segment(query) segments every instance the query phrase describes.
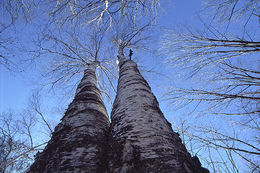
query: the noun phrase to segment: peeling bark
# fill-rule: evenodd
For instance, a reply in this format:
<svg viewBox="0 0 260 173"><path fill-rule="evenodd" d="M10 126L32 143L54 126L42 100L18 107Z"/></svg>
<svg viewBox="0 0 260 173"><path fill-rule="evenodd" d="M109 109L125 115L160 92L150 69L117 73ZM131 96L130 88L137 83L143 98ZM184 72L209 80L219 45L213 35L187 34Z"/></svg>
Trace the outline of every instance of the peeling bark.
<svg viewBox="0 0 260 173"><path fill-rule="evenodd" d="M61 121L56 127L51 139L48 143L43 152L38 154L37 155L33 164L28 172L33 173L76 172L87 172L91 173L98 172L102 173L107 172L107 160L108 162L107 153L108 139L109 121L106 109L104 105L100 91L97 87L96 70L96 65L94 62L86 69L83 77L77 88L74 99L70 105Z"/></svg>
<svg viewBox="0 0 260 173"><path fill-rule="evenodd" d="M198 159L192 159L191 155L188 153L177 133L173 132L171 125L165 118L159 107L158 101L151 91L151 89L145 79L143 78L138 69L136 63L130 60L125 60L122 50L119 50L118 58L119 62L119 76L117 94L113 106L111 117L110 142L111 150L110 154L109 171L113 173L141 172L144 173L163 172L186 173L208 173L208 169L202 168Z"/></svg>

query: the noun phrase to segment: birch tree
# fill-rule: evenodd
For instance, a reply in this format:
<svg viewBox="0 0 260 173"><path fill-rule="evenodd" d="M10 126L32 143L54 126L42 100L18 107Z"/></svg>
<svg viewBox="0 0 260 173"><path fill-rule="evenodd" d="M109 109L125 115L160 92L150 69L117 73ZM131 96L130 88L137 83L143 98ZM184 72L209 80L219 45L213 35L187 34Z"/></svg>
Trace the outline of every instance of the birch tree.
<svg viewBox="0 0 260 173"><path fill-rule="evenodd" d="M93 61L86 69L83 77L77 88L74 99L70 105L61 121L55 129L50 140L42 153L40 153L36 156L34 164L30 168L29 172L49 172L72 171L104 172L106 171L107 154L107 135L109 127L109 122L107 114L100 91L97 87L96 72L97 62Z"/></svg>
<svg viewBox="0 0 260 173"><path fill-rule="evenodd" d="M103 100L101 92L98 85L99 81L96 74L97 69L105 69L102 64L104 59L100 58L103 44L104 30L101 30L97 27L92 27L95 29L82 32L79 28L74 32L70 30L71 32L48 32L43 35L44 39L38 42L39 50L35 52L37 56L47 55L52 57L50 60L50 64L47 75L51 76L50 84L53 87L59 84L67 84L74 76L76 80L79 74L84 73L82 78L77 87L75 95L73 100L66 111L60 123L56 126L51 139L48 143L43 152L38 154L33 165L30 168L29 172L51 172L74 171L99 172L106 172L107 168L107 150L108 142L109 118ZM77 33L84 37L77 37ZM84 36L85 33L89 34Z"/></svg>
<svg viewBox="0 0 260 173"><path fill-rule="evenodd" d="M111 159L109 163L109 172L156 172L160 171L167 172L208 172L208 170L202 167L198 157L191 157L182 143L177 133L173 132L171 125L165 118L159 107L158 101L153 94L149 85L140 73L135 62L126 58L124 51L127 47L141 40L140 34L145 30L145 27L136 28L136 27L129 28L123 32L116 41L118 48L118 53L117 57L118 61L119 75L117 92L111 115L111 128L110 135Z"/></svg>

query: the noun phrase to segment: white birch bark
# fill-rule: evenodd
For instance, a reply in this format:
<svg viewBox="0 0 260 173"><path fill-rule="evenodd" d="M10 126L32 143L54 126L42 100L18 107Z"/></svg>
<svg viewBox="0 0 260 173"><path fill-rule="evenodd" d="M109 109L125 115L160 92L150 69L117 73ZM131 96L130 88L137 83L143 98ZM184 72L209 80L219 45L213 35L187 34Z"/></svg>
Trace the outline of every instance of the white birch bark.
<svg viewBox="0 0 260 173"><path fill-rule="evenodd" d="M96 70L96 65L94 62L86 69L83 77L77 88L74 99L68 108L64 116L61 120L61 123L56 127L51 139L42 153L37 154L34 164L30 168L29 172L45 173L66 172L87 172L91 173L98 172L102 173L107 171L107 148L108 144L107 142L108 138L107 138L109 127L109 121L106 109L104 105L100 91L97 87Z"/></svg>
<svg viewBox="0 0 260 173"><path fill-rule="evenodd" d="M117 55L118 66L120 67L126 60L123 50L124 48L124 46L121 42L118 47L119 47L118 50L118 57Z"/></svg>
<svg viewBox="0 0 260 173"><path fill-rule="evenodd" d="M113 106L111 117L110 144L111 148L109 168L110 172L116 173L137 172L151 173L156 172L193 173L197 172L201 173L209 171L203 168L202 169L198 159L195 161L187 151L177 133L174 133L169 122L165 118L159 107L159 105L148 84L142 76L139 71L136 64L133 61L124 59L123 50L118 50L119 70L119 76L117 94Z"/></svg>

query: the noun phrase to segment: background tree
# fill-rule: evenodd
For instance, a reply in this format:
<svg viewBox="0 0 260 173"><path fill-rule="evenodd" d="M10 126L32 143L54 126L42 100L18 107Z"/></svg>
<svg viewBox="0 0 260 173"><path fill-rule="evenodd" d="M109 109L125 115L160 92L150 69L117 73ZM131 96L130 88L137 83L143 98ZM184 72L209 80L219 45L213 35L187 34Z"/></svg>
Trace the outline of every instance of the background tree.
<svg viewBox="0 0 260 173"><path fill-rule="evenodd" d="M254 142L257 140L257 134L260 129L256 126L256 122L250 124L241 124L241 122L235 122L236 124L231 126L228 133L224 128L222 129L214 127L207 125L202 126L191 123L187 120L181 119L179 123L173 124L173 128L180 134L182 140L185 144L190 152L194 155L200 156L199 157L208 168L214 172L239 172L244 170L248 170L250 172L257 172L259 169L259 161L257 158L259 155L259 148L257 148L258 144ZM246 130L246 132L253 133L245 137L244 134L239 134L237 131L238 127L241 130ZM246 165L246 167L243 166Z"/></svg>
<svg viewBox="0 0 260 173"><path fill-rule="evenodd" d="M211 10L205 10L204 14L214 9L213 17L209 19L205 18L199 18L204 29L196 29L193 27L184 27L181 32L177 30L169 30L162 41L162 48L168 55L168 62L175 66L175 70L180 69L186 73L181 73L188 81L178 87L171 87L167 93L171 103L174 103L180 107L189 105L195 108L196 114L210 115L215 118L226 120L226 128L224 124L220 127L217 123L212 127L202 125L194 130L188 135L198 142L202 146L207 146L211 152L208 156L212 155L212 152L220 154L220 158L228 158L230 164L221 166L223 171L237 172L244 167L236 165L236 161L232 160L239 158L250 167L250 170L257 172L259 169L259 160L255 158L259 155L259 140L256 134L259 133L259 109L260 97L259 88L260 84L259 61L260 44L259 39L259 1L230 1L222 0L220 1L207 1L206 7ZM207 160L211 165L212 169L217 172L220 167L218 163ZM232 127L233 131L224 131ZM199 130L198 134L194 132ZM235 19L240 22L236 23Z"/></svg>
<svg viewBox="0 0 260 173"><path fill-rule="evenodd" d="M12 71L14 66L18 67L17 64L17 59L19 59L19 57L13 52L17 51L17 49L19 46L19 40L17 37L17 23L22 21L25 24L32 21L34 13L34 11L37 7L39 1L35 2L30 0L25 0L21 1L17 0L12 1L6 0L4 0L0 2L1 13L0 28L0 66L2 66Z"/></svg>
<svg viewBox="0 0 260 173"><path fill-rule="evenodd" d="M21 172L26 170L34 160L34 155L38 152L42 150L47 143L47 141L51 135L50 131L40 130L38 129L46 129L43 127L50 127L50 123L45 120L43 112L41 110L39 99L39 95L34 95L33 99L38 100L37 105L37 111L33 108L36 104L34 101L30 102L29 107L20 113L15 113L11 111L7 112L2 112L0 120L0 146L1 150L0 155L0 170L4 172L10 172L17 171ZM36 137L42 134L41 141ZM48 134L45 138L43 134ZM36 115L39 114L40 116Z"/></svg>

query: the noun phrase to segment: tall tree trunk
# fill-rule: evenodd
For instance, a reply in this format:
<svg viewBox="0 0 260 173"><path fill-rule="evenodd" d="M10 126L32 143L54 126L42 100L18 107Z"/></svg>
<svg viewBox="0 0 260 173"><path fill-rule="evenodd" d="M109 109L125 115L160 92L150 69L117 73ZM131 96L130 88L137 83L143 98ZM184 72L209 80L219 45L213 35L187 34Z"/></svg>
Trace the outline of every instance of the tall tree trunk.
<svg viewBox="0 0 260 173"><path fill-rule="evenodd" d="M64 116L61 120L61 123L56 127L51 139L42 153L37 154L34 164L30 168L29 172L45 173L64 172L98 172L103 173L107 171L107 155L106 157L108 142L109 121L106 109L104 105L100 91L97 87L96 70L96 65L94 62L86 69L83 77L77 88L74 99L68 108Z"/></svg>
<svg viewBox="0 0 260 173"><path fill-rule="evenodd" d="M113 106L111 117L110 144L111 148L109 168L110 172L117 173L135 172L150 173L156 172L199 173L208 172L208 170L202 167L197 157L191 157L182 143L177 133L174 133L169 122L165 118L159 107L157 100L151 91L151 89L146 81L140 73L135 62L126 59L123 53L123 47L119 47L118 55L119 65L119 76L117 94Z"/></svg>

